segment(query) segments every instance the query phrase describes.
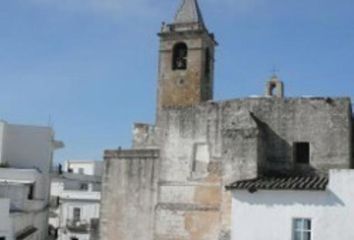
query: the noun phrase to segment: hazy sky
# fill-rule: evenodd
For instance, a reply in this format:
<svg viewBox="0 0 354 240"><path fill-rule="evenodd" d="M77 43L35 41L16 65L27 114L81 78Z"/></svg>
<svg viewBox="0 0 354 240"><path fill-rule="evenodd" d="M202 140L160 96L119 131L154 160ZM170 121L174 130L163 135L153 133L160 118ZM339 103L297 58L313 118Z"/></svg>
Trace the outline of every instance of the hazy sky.
<svg viewBox="0 0 354 240"><path fill-rule="evenodd" d="M58 139L65 141L66 148L56 153L56 160L75 159L101 159L105 148L130 147L132 122L153 122L155 114L157 67L158 32L162 21L171 22L181 0L2 0L0 4L0 118L12 123L43 125L53 124ZM313 95L318 96L354 96L354 0L199 0L209 30L214 32L219 43L216 59L215 96L217 100L263 94L264 86L274 65L280 70L279 75L285 83L287 96Z"/></svg>

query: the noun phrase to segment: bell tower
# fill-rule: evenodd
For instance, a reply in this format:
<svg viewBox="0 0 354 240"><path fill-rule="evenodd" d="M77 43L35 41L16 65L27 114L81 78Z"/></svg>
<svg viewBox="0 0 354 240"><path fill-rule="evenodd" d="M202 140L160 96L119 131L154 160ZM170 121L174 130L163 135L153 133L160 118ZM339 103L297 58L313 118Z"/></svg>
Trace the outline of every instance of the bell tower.
<svg viewBox="0 0 354 240"><path fill-rule="evenodd" d="M213 34L209 33L204 23L203 18L197 0L183 0L172 24L162 24L161 32L158 34L160 38L159 61L158 103L158 112L163 108L191 106L206 101L213 99L214 61L214 49L217 44Z"/></svg>

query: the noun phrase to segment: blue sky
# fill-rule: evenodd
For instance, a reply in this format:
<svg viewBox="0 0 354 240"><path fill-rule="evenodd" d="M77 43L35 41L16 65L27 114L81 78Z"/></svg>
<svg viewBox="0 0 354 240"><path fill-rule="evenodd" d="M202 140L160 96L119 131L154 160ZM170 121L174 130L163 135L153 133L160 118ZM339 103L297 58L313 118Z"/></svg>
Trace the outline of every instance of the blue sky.
<svg viewBox="0 0 354 240"><path fill-rule="evenodd" d="M171 22L181 0L2 0L0 7L0 118L12 123L43 125L53 124L58 139L65 141L66 148L56 153L56 162L68 159L101 159L105 148L130 147L132 122L153 122L155 114L158 40L157 35L162 21ZM214 32L219 43L216 59L215 94L217 100L263 94L265 82L271 74L274 64L279 71L279 75L285 83L287 96L313 95L318 96L354 96L354 0L199 0L209 30Z"/></svg>

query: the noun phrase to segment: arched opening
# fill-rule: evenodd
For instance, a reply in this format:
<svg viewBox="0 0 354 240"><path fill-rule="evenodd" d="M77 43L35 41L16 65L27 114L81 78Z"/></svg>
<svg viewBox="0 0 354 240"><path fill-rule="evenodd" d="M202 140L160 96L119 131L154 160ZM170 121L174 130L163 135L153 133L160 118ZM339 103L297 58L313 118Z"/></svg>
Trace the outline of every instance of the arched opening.
<svg viewBox="0 0 354 240"><path fill-rule="evenodd" d="M188 49L186 44L182 42L183 43L178 43L174 46L173 51L173 56L172 69L175 70L183 70L187 69L187 65Z"/></svg>
<svg viewBox="0 0 354 240"><path fill-rule="evenodd" d="M277 87L277 84L274 82L270 82L269 87L269 91L268 89L269 93L269 96L274 96L275 95L275 91Z"/></svg>

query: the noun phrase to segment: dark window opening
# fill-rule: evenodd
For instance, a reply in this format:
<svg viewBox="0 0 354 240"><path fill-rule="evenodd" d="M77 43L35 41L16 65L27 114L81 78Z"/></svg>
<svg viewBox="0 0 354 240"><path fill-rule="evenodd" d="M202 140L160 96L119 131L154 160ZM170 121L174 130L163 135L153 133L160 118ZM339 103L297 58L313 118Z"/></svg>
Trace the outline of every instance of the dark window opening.
<svg viewBox="0 0 354 240"><path fill-rule="evenodd" d="M276 83L270 83L269 88L269 96L274 96L274 92L277 86Z"/></svg>
<svg viewBox="0 0 354 240"><path fill-rule="evenodd" d="M173 70L183 70L187 69L187 65L188 49L186 44L184 43L179 43L175 45L173 49L173 64L172 66Z"/></svg>
<svg viewBox="0 0 354 240"><path fill-rule="evenodd" d="M294 155L295 161L296 163L305 164L309 164L310 162L310 144L307 142L298 142L294 143Z"/></svg>
<svg viewBox="0 0 354 240"><path fill-rule="evenodd" d="M0 237L0 240L6 240L6 238L4 237Z"/></svg>
<svg viewBox="0 0 354 240"><path fill-rule="evenodd" d="M88 190L88 184L86 183L81 183L80 186L80 190Z"/></svg>
<svg viewBox="0 0 354 240"><path fill-rule="evenodd" d="M30 186L29 184L28 197L29 200L33 200L34 198L34 184L31 184Z"/></svg>
<svg viewBox="0 0 354 240"><path fill-rule="evenodd" d="M81 219L81 209L79 208L74 208L73 211L73 221L75 222L79 222Z"/></svg>
<svg viewBox="0 0 354 240"><path fill-rule="evenodd" d="M68 168L68 173L73 173L73 169L72 168Z"/></svg>
<svg viewBox="0 0 354 240"><path fill-rule="evenodd" d="M79 240L79 239L75 237L71 237L70 240Z"/></svg>
<svg viewBox="0 0 354 240"><path fill-rule="evenodd" d="M206 76L209 76L210 75L211 67L211 60L210 51L207 47L205 54L205 72Z"/></svg>

